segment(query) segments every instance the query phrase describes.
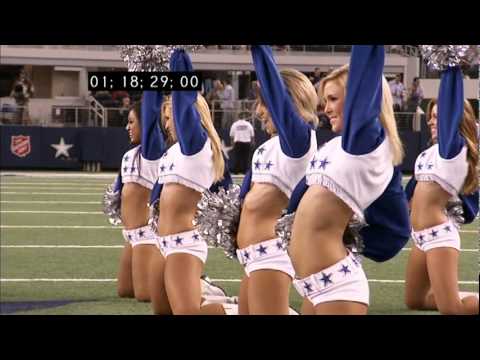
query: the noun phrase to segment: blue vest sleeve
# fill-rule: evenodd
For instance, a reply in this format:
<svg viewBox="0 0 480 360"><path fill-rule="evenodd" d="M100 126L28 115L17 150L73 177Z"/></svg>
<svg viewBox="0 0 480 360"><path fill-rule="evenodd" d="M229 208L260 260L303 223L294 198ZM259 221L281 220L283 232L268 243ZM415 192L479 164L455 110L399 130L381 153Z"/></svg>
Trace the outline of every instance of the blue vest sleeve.
<svg viewBox="0 0 480 360"><path fill-rule="evenodd" d="M233 183L233 181L230 172L228 168L226 160L224 156L225 166L223 177L224 178L220 181L215 183L211 186L209 190L214 193L219 192L220 188L224 188L226 191Z"/></svg>
<svg viewBox="0 0 480 360"><path fill-rule="evenodd" d="M251 47L252 56L255 69L260 86L260 90L262 97L265 102L279 135L281 148L287 156L297 158L304 156L308 152L310 145L311 128L299 115L283 81L275 63L270 46L260 45Z"/></svg>
<svg viewBox="0 0 480 360"><path fill-rule="evenodd" d="M460 198L462 202L463 212L463 216L465 220L465 224L469 224L473 222L476 218L479 212L479 192L478 190L475 192L467 196L465 195L459 195Z"/></svg>
<svg viewBox="0 0 480 360"><path fill-rule="evenodd" d="M251 184L252 174L252 170L250 169L245 176L242 184L241 187L240 195L239 196L242 201L244 200L247 194L250 190Z"/></svg>
<svg viewBox="0 0 480 360"><path fill-rule="evenodd" d="M142 103L141 126L142 127L141 142L142 156L148 160L158 160L164 152L166 147L160 128L159 123L162 102L163 96L161 92L151 91L145 91L143 94Z"/></svg>
<svg viewBox="0 0 480 360"><path fill-rule="evenodd" d="M445 159L450 159L458 155L466 142L459 132L460 125L463 119L464 107L464 94L462 70L458 67L454 68L450 68L443 72L440 87L438 101L438 140L440 156Z"/></svg>
<svg viewBox="0 0 480 360"><path fill-rule="evenodd" d="M150 204L152 204L160 198L160 196L163 186L164 185L157 182L156 182L154 186L150 195Z"/></svg>
<svg viewBox="0 0 480 360"><path fill-rule="evenodd" d="M123 184L122 179L121 172L120 172L117 177L115 182L114 189L115 192L119 191L121 194L121 192L123 188Z"/></svg>
<svg viewBox="0 0 480 360"><path fill-rule="evenodd" d="M172 99L173 105L173 115L177 137L181 148L182 154L189 156L193 155L201 151L207 140L207 135L201 124L200 114L195 107L198 95L197 91L173 91ZM193 68L189 57L184 50L176 49L172 55L170 63L170 70L173 72L192 72Z"/></svg>
<svg viewBox="0 0 480 360"><path fill-rule="evenodd" d="M402 175L399 169L395 168L394 175L385 192L373 203L365 210L365 217L366 221L369 225L363 228L360 232L365 246L363 255L372 260L378 262L384 262L396 256L407 243L410 237L411 229L407 200L401 184Z"/></svg>
<svg viewBox="0 0 480 360"><path fill-rule="evenodd" d="M351 57L343 116L342 147L346 152L355 155L362 155L367 154L375 150L383 141L385 137L384 130L380 122L380 118L382 99L382 80L385 54L383 46L361 45L355 45L353 48Z"/></svg>
<svg viewBox="0 0 480 360"><path fill-rule="evenodd" d="M405 188L405 192L408 203L413 197L413 196L417 183L414 176L412 176Z"/></svg>
<svg viewBox="0 0 480 360"><path fill-rule="evenodd" d="M292 193L288 206L287 211L288 215L296 211L300 202L308 188L308 186L306 183L306 177L303 177L302 179L297 185Z"/></svg>

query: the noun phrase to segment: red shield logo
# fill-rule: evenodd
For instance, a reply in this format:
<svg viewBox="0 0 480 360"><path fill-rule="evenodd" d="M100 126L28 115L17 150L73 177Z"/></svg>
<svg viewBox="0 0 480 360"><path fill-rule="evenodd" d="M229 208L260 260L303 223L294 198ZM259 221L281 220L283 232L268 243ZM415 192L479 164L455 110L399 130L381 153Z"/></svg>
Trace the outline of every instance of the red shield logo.
<svg viewBox="0 0 480 360"><path fill-rule="evenodd" d="M23 158L30 154L31 150L30 136L19 135L17 136L11 136L11 153L21 158Z"/></svg>

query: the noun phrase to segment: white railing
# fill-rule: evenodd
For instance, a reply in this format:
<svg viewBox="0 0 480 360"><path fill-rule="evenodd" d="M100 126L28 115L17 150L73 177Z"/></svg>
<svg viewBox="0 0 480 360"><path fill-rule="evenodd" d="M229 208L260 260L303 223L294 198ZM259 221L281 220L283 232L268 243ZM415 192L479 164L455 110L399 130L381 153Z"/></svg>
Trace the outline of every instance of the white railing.
<svg viewBox="0 0 480 360"><path fill-rule="evenodd" d="M90 121L94 121L95 126L100 126L97 124L99 124L98 120L100 119L101 121L102 127L106 127L107 126L106 122L106 118L105 107L97 100L92 96L90 96L88 100L89 102L89 119Z"/></svg>

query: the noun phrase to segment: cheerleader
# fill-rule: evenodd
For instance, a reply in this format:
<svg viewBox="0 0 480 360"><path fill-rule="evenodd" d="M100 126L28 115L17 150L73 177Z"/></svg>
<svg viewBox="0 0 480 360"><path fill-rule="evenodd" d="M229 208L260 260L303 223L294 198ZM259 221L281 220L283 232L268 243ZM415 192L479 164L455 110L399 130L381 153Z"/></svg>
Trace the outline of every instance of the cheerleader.
<svg viewBox="0 0 480 360"><path fill-rule="evenodd" d="M174 91L172 97L172 113L165 122L165 128L176 143L164 153L158 164L158 182L162 187L160 194L157 247L151 264L150 285L153 313L158 314L200 314L201 296L200 278L208 255L207 245L192 225L192 221L196 212L196 206L201 197L201 193L223 178L225 165L222 153L220 140L213 126L208 106L204 98L195 91ZM171 71L193 71L190 59L183 50L175 50L172 56L170 66Z"/></svg>
<svg viewBox="0 0 480 360"><path fill-rule="evenodd" d="M292 229L292 237L289 250L297 277L293 284L304 300L302 314L367 314L369 302L369 288L367 279L358 258L352 251L361 251L366 256L376 261L385 261L396 255L408 240L410 227L406 198L401 185L401 173L396 166L402 162L403 150L397 130L393 110L392 99L388 84L383 76L384 52L383 46L354 46L350 64L334 71L323 80L318 91L325 103L325 112L329 116L334 132L341 135L328 142L310 159L305 180L299 184L292 199L291 211L298 206ZM352 220L368 225L359 232L363 242L363 250L358 248L358 243L344 242L345 234Z"/></svg>
<svg viewBox="0 0 480 360"><path fill-rule="evenodd" d="M315 130L318 121L316 110L318 100L313 86L306 76L293 69L278 71L269 46L252 46L251 50L260 88L260 94L256 111L272 138L256 149L253 157L251 170L247 173L242 186L241 197L243 201L237 238L238 250L236 255L243 266L246 274L242 280L239 296L239 313L244 315L249 314L289 314L289 290L295 274L288 254L275 234L275 225L288 201L295 186L304 175L309 160L317 150Z"/></svg>
<svg viewBox="0 0 480 360"><path fill-rule="evenodd" d="M411 181L407 187L407 193L411 201L411 214L413 246L408 262L406 274L406 304L408 308L416 310L437 310L442 314L479 314L479 294L460 292L458 286L458 265L460 246L459 224L448 210L452 204L459 203L463 211L463 223L471 223L478 213L478 139L474 112L468 101L464 99L462 73L460 67L453 67L443 72L441 81L438 101L430 102L428 109L428 124L430 128L433 145L418 156L415 165L415 179Z"/></svg>
<svg viewBox="0 0 480 360"><path fill-rule="evenodd" d="M141 103L135 104L129 112L127 128L131 143L136 146L123 155L120 175L116 182L116 190L121 191L121 217L124 228L123 233L125 240L125 245L122 251L118 276L118 296L123 297L134 297L139 301L150 301L148 274L151 260L156 251L156 237L148 223L149 216L148 205L151 191L156 181L158 164L164 150L162 137L159 126L160 108L162 97L160 93L154 92L145 92Z"/></svg>

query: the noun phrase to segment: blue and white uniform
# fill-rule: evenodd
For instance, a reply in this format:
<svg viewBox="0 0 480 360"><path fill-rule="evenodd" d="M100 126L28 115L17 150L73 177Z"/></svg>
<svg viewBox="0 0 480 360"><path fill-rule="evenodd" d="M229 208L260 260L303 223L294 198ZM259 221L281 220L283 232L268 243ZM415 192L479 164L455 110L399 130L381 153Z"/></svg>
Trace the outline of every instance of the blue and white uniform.
<svg viewBox="0 0 480 360"><path fill-rule="evenodd" d="M171 146L163 155L158 163L158 185L173 183L181 184L201 193L213 186L215 175L211 142L201 123L201 118L195 106L197 95L197 91L174 91L172 97L173 115L178 142ZM174 253L187 253L197 257L205 264L208 253L207 243L202 239L197 230L187 232L159 237L157 245L165 258ZM191 60L184 50L177 50L171 55L170 70L184 72L193 71Z"/></svg>
<svg viewBox="0 0 480 360"><path fill-rule="evenodd" d="M295 211L308 186L321 185L335 194L351 208L357 218L367 225L360 231L364 244L363 254L376 261L385 261L396 255L408 241L410 225L407 201L401 185L401 171L393 166L393 155L389 139L380 122L382 98L382 81L384 62L384 46L354 46L351 57L344 110L344 125L341 136L331 140L321 147L309 163L305 178L298 184L289 206L289 212ZM314 305L332 301L351 301L369 304L369 293L368 282L360 263L356 260L353 254L349 254L346 258L328 268L307 278L294 281L294 285L301 296L307 297Z"/></svg>
<svg viewBox="0 0 480 360"><path fill-rule="evenodd" d="M412 179L407 188L408 197L412 197L417 182L426 181L432 181L443 187L441 188L451 195L451 200L461 200L463 206L465 222L468 223L473 221L478 213L478 201L479 197L478 190L469 195L461 194L468 173L467 148L465 140L460 131L460 127L464 114L464 100L463 77L460 67L450 68L443 72L440 87L437 107L438 111L437 129L438 133L438 143L430 147L419 155L415 164L415 180ZM450 247L460 250L460 237L457 223L450 218L446 223L416 232L412 230L412 237L417 247L423 251L427 251L439 247Z"/></svg>
<svg viewBox="0 0 480 360"><path fill-rule="evenodd" d="M314 129L301 118L281 77L274 60L271 48L266 45L252 46L252 56L262 97L267 107L279 135L273 137L260 146L254 153L252 161L252 168L247 174L242 185L241 198L245 197L250 188L252 183L262 183L273 184L289 198L297 184L304 175L308 162L317 149L316 136ZM294 278L294 270L287 252L280 244L279 239L272 239L237 251L238 260L244 265L247 276L253 271L265 269L271 269L284 272Z"/></svg>
<svg viewBox="0 0 480 360"><path fill-rule="evenodd" d="M161 93L152 91L148 91L143 93L142 103L141 126L142 130L141 139L141 144L126 152L123 156L120 175L117 179L115 189L121 191L123 184L130 183L137 183L146 188L152 190L157 179L158 164L162 155L165 150L165 145L159 124L161 104L163 98ZM138 245L145 244L156 245L156 235L149 225L140 228L131 230L123 230L123 234L126 241L130 243L133 247Z"/></svg>

